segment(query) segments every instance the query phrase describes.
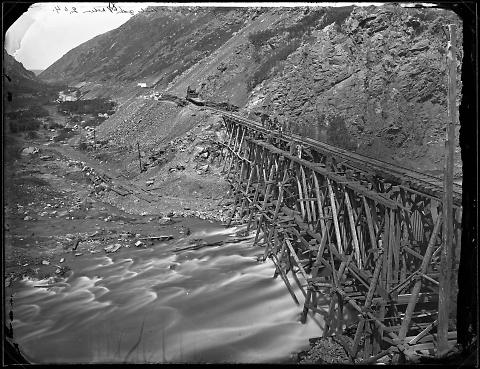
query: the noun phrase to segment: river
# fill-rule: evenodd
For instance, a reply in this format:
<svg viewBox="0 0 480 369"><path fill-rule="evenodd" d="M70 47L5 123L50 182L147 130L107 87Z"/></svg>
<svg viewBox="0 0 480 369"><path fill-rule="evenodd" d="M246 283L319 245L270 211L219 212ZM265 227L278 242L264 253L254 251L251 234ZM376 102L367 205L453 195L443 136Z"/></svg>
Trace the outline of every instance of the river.
<svg viewBox="0 0 480 369"><path fill-rule="evenodd" d="M240 241L234 235L240 228L227 228L203 220L189 236L143 248L124 248L113 254L100 253L79 259L72 275L54 287L46 288L38 287L51 282L25 279L14 295L14 338L28 358L35 363L155 363L170 362L201 363L286 363L295 362L296 353L308 347L308 338L321 335L324 322L321 317L309 318L304 326L298 320L303 306L303 297L298 287L295 291L302 305L295 305L281 278L273 279L274 267L271 261L257 261L257 256L264 253L261 247L253 247L253 237ZM174 252L179 248L185 247L200 239L209 243L223 241L221 245L205 247L192 251Z"/></svg>

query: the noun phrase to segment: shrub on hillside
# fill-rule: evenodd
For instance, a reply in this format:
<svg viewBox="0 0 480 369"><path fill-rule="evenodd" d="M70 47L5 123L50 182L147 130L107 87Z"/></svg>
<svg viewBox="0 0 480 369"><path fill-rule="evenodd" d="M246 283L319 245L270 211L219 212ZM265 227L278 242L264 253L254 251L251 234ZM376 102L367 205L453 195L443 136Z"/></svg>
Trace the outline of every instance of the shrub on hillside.
<svg viewBox="0 0 480 369"><path fill-rule="evenodd" d="M303 40L307 39L315 28L322 27L333 22L340 24L347 18L354 7L342 7L340 8L334 8L327 10L321 9L308 12L304 17L294 24L289 26L278 27L274 29L267 29L249 34L248 38L254 47L253 56L255 63L260 64L259 68L254 73L247 82L247 86L250 90L259 84L268 77L271 72L277 67L276 73L280 73L283 68L282 61L286 60L288 56L298 48ZM273 50L266 55L266 59L262 62L259 50L272 36L286 33L282 45Z"/></svg>
<svg viewBox="0 0 480 369"><path fill-rule="evenodd" d="M87 151L89 147L86 141L84 140L80 140L79 144L78 142L77 148L81 151Z"/></svg>
<svg viewBox="0 0 480 369"><path fill-rule="evenodd" d="M277 27L273 29L266 29L251 33L248 36L249 41L254 45L256 49L260 48L266 42L273 37L281 33L288 32L287 41L296 38L302 37L304 34L309 32L321 18L325 14L325 10L321 9L310 12L296 23L289 26Z"/></svg>
<svg viewBox="0 0 480 369"><path fill-rule="evenodd" d="M89 100L65 101L58 103L58 112L66 112L70 114L92 114L96 115L100 113L105 113L113 110L116 106L115 102L108 100L104 98L98 98Z"/></svg>
<svg viewBox="0 0 480 369"><path fill-rule="evenodd" d="M283 26L282 28L273 30L274 29L268 29L262 30L255 32L249 34L248 37L249 41L254 45L256 49L260 48L263 44L271 38L276 35L283 30Z"/></svg>
<svg viewBox="0 0 480 369"><path fill-rule="evenodd" d="M92 126L93 127L97 126L104 122L107 118L103 117L105 116L100 117L96 116L98 117L94 117L92 120L88 121L88 125Z"/></svg>
<svg viewBox="0 0 480 369"><path fill-rule="evenodd" d="M300 37L307 33L316 27L318 21L322 18L325 13L325 9L321 9L310 12L298 22L284 29L289 32L290 38Z"/></svg>
<svg viewBox="0 0 480 369"><path fill-rule="evenodd" d="M56 122L48 122L47 124L46 122L45 128L50 129L56 129L61 128L64 126Z"/></svg>
<svg viewBox="0 0 480 369"><path fill-rule="evenodd" d="M16 120L10 121L9 124L10 132L14 133L39 130L38 129L41 127L42 123L38 120L29 118L31 119L26 119Z"/></svg>
<svg viewBox="0 0 480 369"><path fill-rule="evenodd" d="M39 137L37 131L29 131L25 134L25 138L28 139L35 139Z"/></svg>
<svg viewBox="0 0 480 369"><path fill-rule="evenodd" d="M347 149L348 150L353 150L356 148L347 129L344 119L340 116L335 116L329 120L329 124L327 130L327 139L329 144Z"/></svg>
<svg viewBox="0 0 480 369"><path fill-rule="evenodd" d="M27 109L18 111L10 112L6 114L7 118L14 120L28 119L32 119L49 116L49 112L44 108L41 106L34 105L36 106L31 106Z"/></svg>
<svg viewBox="0 0 480 369"><path fill-rule="evenodd" d="M47 110L41 106L32 106L28 111L29 114L33 117L45 117L49 116L49 114L48 110Z"/></svg>
<svg viewBox="0 0 480 369"><path fill-rule="evenodd" d="M286 60L289 55L298 48L300 44L300 40L297 39L290 42L281 47L276 49L271 53L269 57L256 71L249 79L247 82L248 89L252 89L259 84L268 77L270 73L274 67L280 65L282 61Z"/></svg>
<svg viewBox="0 0 480 369"><path fill-rule="evenodd" d="M351 13L353 9L353 6L346 6L344 7L332 8L327 12L326 13L326 18L324 22L325 26L329 24L334 23L339 26L340 25L346 20Z"/></svg>
<svg viewBox="0 0 480 369"><path fill-rule="evenodd" d="M54 142L58 142L73 137L75 134L72 129L64 127L58 131L58 133L53 139Z"/></svg>

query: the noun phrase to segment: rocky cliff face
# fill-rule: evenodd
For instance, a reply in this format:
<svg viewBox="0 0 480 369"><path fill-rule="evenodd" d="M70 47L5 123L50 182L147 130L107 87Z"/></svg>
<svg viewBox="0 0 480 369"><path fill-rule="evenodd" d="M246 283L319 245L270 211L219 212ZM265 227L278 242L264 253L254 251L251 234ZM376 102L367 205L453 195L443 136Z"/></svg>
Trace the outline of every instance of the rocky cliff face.
<svg viewBox="0 0 480 369"><path fill-rule="evenodd" d="M440 170L443 164L444 128L447 121L446 25L456 23L461 36L461 23L454 14L444 10L404 8L397 5L388 5L380 7L300 8L158 8L155 12L137 15L121 27L91 40L71 51L40 75L45 79L64 79L71 82L89 81L106 85L125 86L125 91L132 90L131 99L143 93L134 88L138 82L146 82L158 91L184 96L187 85L196 88L205 99L236 104L248 111L263 110L288 123L293 130L359 152L419 169ZM461 95L460 69L462 54L460 38L458 54L458 102ZM139 115L142 104L130 104ZM150 125L163 124L152 115ZM457 171L460 174L460 158L458 154ZM126 119L113 116L112 122ZM122 96L122 104L129 97ZM89 91L102 91L101 87Z"/></svg>
<svg viewBox="0 0 480 369"><path fill-rule="evenodd" d="M342 24L332 23L320 30L313 31L311 40L304 43L287 58L283 71L269 78L250 95L249 108L264 109L291 123L296 131L378 158L424 169L441 169L443 162L444 132L447 116L446 26L450 23L456 23L461 35L461 25L454 14L442 10L430 9L407 9L394 6L355 8ZM461 94L460 70L462 51L460 39L457 55L458 63L458 105ZM458 155L457 172L461 161Z"/></svg>

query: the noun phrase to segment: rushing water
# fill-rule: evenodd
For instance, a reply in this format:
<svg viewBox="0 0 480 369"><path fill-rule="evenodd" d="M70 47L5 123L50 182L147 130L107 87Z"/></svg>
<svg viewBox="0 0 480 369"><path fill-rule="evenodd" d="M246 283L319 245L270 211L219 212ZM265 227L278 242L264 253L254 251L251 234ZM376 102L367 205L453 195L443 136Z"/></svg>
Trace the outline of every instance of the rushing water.
<svg viewBox="0 0 480 369"><path fill-rule="evenodd" d="M176 362L283 363L292 361L292 354L308 347L308 337L320 336L324 322L321 317L309 318L305 326L298 321L302 306L295 305L281 278L273 279L274 267L270 260L263 263L257 261L257 256L263 252L262 248L252 247L253 239L233 243L235 228L228 229L206 224L204 229L182 239L158 244L145 249L129 248L114 254L95 254L80 261L75 272L66 281L48 289L33 287L48 282L25 280L23 288L16 293L13 324L15 339L26 355L35 363L116 363L120 362L141 363ZM202 248L194 251L174 252L174 249L188 246L192 239L199 238L210 242L224 240L222 245ZM296 288L296 295L302 303L300 290Z"/></svg>

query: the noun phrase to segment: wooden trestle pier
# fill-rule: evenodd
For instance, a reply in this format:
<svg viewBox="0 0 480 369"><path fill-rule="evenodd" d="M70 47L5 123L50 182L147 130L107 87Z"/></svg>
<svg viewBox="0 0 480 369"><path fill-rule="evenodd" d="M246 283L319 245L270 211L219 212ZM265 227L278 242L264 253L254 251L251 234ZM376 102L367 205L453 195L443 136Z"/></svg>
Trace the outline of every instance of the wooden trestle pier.
<svg viewBox="0 0 480 369"><path fill-rule="evenodd" d="M359 155L313 140L271 129L232 113L222 112L229 139L224 144L224 172L234 189L235 201L229 222L246 222L249 230L256 229L255 244L264 246L264 260L270 257L276 267L275 275L282 278L295 303L300 304L290 283L297 283L304 298L302 318L304 323L309 315L321 314L325 319L324 336L341 333L344 323L344 310L347 303L358 318L353 344L348 350L352 360L372 363L386 355L393 356L394 360L428 354L436 354L439 294L439 268L442 245L442 180ZM461 226L461 189L457 185L454 189L454 241L452 247L454 255L459 255ZM449 344L454 345L457 337L453 320L448 332ZM458 256L451 267L455 279L458 262ZM320 296L323 302L327 296L329 306L319 304ZM290 272L293 282L288 278Z"/></svg>

